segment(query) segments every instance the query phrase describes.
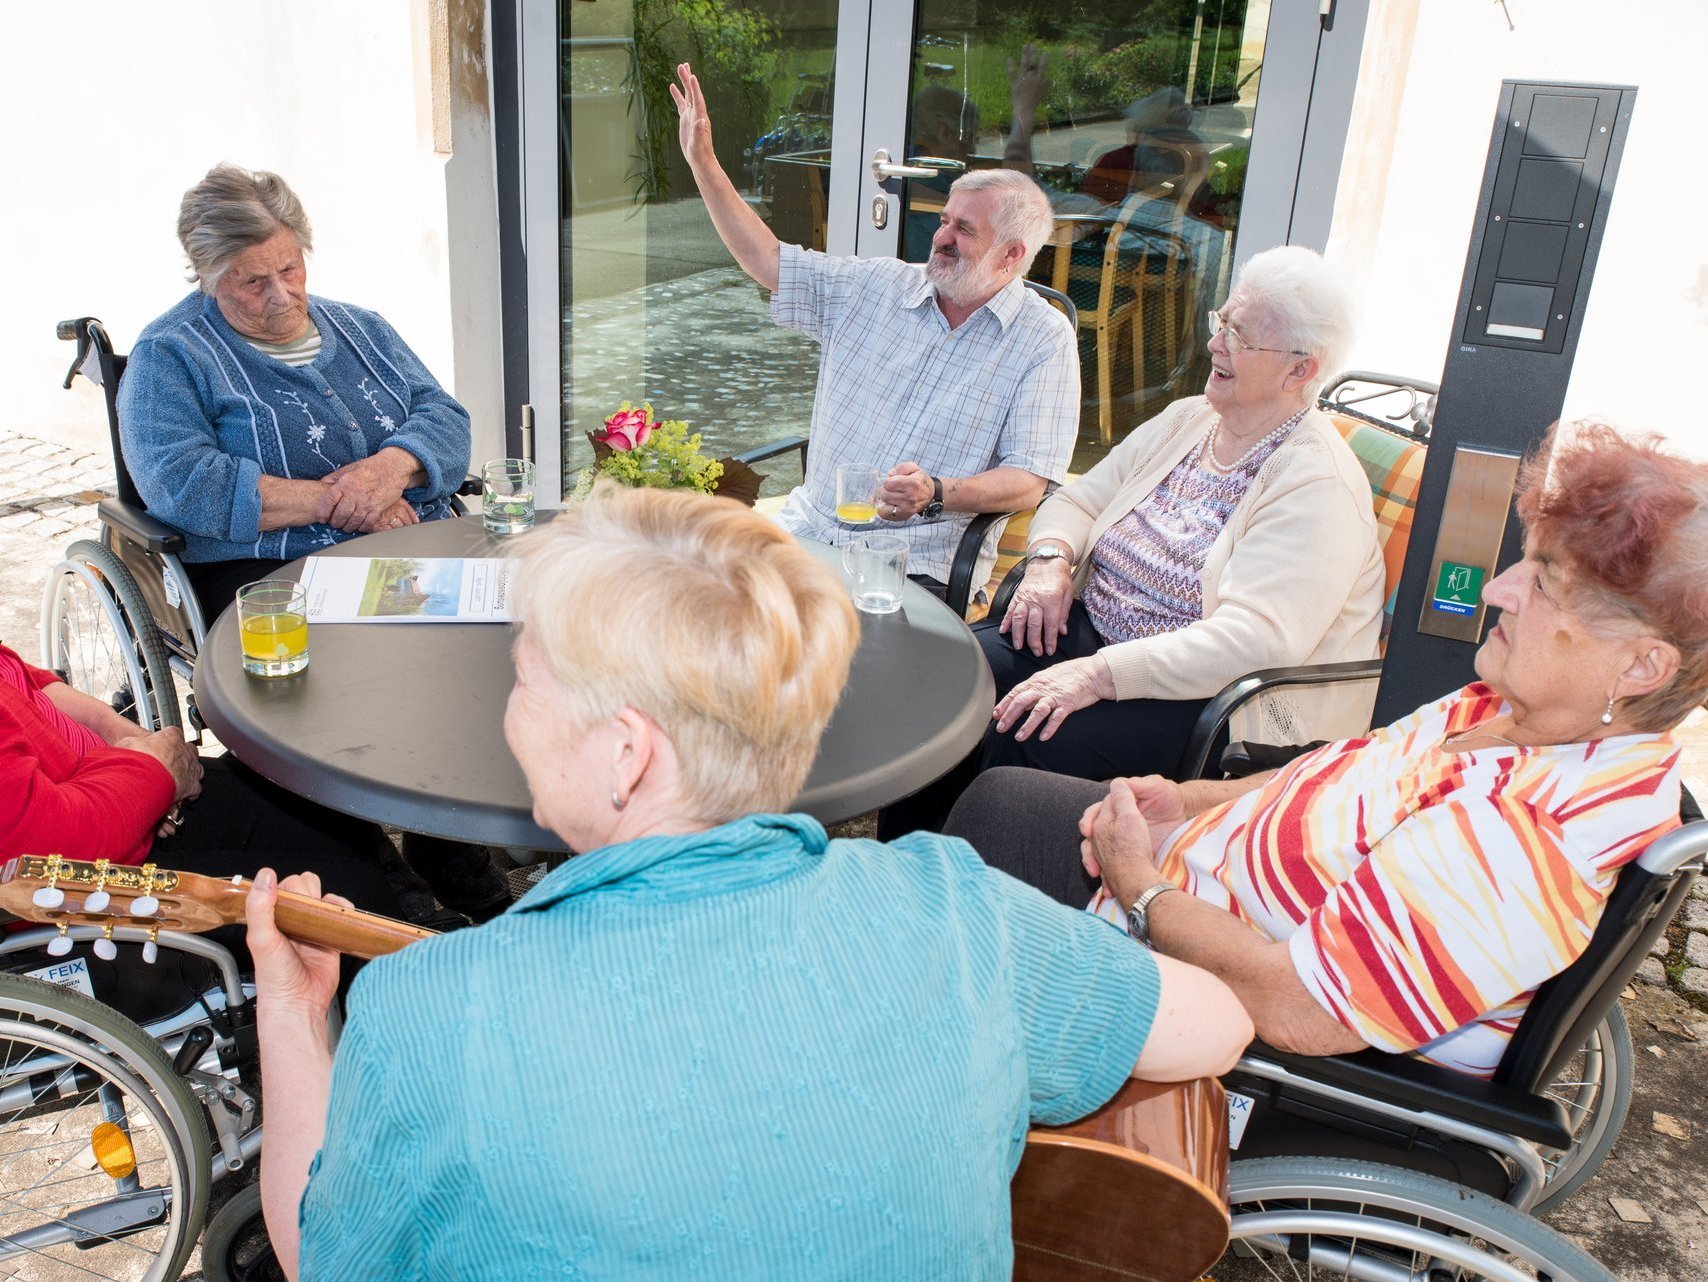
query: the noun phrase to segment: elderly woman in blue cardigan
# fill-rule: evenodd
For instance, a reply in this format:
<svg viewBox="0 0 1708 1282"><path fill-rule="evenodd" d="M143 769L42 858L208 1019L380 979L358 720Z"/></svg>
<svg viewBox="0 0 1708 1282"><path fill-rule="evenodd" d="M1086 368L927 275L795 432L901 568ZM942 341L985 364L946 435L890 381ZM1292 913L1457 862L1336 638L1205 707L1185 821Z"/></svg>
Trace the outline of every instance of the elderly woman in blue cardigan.
<svg viewBox="0 0 1708 1282"><path fill-rule="evenodd" d="M188 536L183 561L207 618L217 615L244 582L266 577L281 564L356 535L450 515L448 499L467 473L470 418L384 320L374 312L308 295L305 256L312 248L312 230L299 200L280 176L221 164L184 195L177 230L199 288L144 330L131 354L117 402L126 461L149 511Z"/></svg>

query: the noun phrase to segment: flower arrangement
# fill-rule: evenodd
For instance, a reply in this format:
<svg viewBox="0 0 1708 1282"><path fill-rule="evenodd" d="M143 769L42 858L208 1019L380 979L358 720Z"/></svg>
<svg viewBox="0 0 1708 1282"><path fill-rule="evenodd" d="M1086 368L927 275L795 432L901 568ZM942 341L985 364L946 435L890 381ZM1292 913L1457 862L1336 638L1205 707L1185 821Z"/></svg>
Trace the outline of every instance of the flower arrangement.
<svg viewBox="0 0 1708 1282"><path fill-rule="evenodd" d="M618 411L606 418L601 430L587 434L596 460L580 471L571 498L586 498L598 476L608 477L626 486L691 489L704 494L722 494L751 504L756 496L760 477L749 468L731 458L714 460L703 455L701 434L690 432L687 422L655 419L651 404L636 406L625 400Z"/></svg>

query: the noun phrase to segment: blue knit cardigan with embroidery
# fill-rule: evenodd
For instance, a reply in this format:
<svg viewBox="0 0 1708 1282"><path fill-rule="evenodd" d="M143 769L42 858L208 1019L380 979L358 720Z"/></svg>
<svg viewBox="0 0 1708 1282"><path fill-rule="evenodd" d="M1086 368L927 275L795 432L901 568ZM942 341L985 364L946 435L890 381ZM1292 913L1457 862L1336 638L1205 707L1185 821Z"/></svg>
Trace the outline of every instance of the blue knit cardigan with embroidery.
<svg viewBox="0 0 1708 1282"><path fill-rule="evenodd" d="M450 515L448 500L466 474L470 450L470 416L439 384L393 329L375 312L311 296L308 308L323 342L316 360L295 368L258 351L227 324L213 297L195 292L147 327L132 350L117 397L125 461L150 513L187 534L186 562L265 558L293 559L354 536L321 523L261 532L260 476L312 480L393 444L416 456L427 474L426 484L403 492L424 521Z"/></svg>

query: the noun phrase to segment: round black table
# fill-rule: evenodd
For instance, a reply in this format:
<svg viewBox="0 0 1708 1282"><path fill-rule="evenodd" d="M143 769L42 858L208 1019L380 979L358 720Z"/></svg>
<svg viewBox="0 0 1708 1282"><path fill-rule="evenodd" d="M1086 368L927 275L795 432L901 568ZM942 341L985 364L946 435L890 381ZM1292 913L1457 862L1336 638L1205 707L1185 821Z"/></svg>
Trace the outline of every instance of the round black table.
<svg viewBox="0 0 1708 1282"><path fill-rule="evenodd" d="M400 828L486 845L562 850L563 843L535 823L525 779L503 740L502 721L514 674L509 626L471 623L311 625L309 668L287 679L251 677L242 668L235 610L227 609L210 628L195 667L195 699L210 730L241 761L290 791L339 810ZM975 746L987 725L994 700L994 683L976 640L948 608L910 581L898 614L861 617L861 639L849 681L796 808L828 823L844 820L904 797L943 774ZM326 551L331 556L489 557L503 555L513 541L486 534L477 515L364 536ZM842 576L837 549L803 542L810 549ZM283 569L279 577L299 577L301 561Z"/></svg>

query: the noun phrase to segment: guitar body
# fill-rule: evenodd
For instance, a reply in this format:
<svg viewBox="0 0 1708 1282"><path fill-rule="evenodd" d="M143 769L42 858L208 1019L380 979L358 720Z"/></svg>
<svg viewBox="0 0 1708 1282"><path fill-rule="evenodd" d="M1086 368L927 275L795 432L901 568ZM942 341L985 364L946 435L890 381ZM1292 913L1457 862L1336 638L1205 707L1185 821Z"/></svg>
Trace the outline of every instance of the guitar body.
<svg viewBox="0 0 1708 1282"><path fill-rule="evenodd" d="M1016 1282L1189 1282L1200 1277L1224 1252L1229 1238L1227 1114L1223 1089L1213 1078L1175 1084L1128 1081L1105 1107L1068 1127L1032 1129L1011 1189Z"/></svg>

